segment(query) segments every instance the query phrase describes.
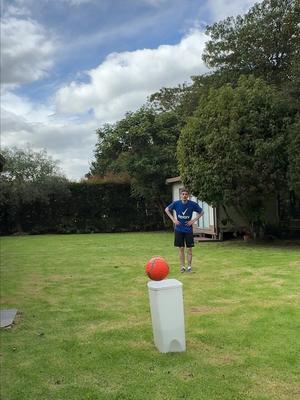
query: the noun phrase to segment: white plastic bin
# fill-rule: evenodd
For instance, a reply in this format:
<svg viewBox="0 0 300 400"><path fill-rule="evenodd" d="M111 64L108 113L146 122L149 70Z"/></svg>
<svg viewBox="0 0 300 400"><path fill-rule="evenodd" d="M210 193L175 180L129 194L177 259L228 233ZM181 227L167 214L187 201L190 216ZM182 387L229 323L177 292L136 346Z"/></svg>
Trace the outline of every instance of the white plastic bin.
<svg viewBox="0 0 300 400"><path fill-rule="evenodd" d="M163 353L170 352L182 352L186 350L185 333L184 314L182 284L181 282L175 279L167 279L160 281L149 281L148 286L152 324L153 330L154 342L159 351Z"/></svg>

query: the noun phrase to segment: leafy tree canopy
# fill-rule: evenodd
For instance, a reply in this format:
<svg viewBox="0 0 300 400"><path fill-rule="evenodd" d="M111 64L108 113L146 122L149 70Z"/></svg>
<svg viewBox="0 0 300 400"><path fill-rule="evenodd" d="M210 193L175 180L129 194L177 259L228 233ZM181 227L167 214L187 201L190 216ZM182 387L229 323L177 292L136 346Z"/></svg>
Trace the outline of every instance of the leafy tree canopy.
<svg viewBox="0 0 300 400"><path fill-rule="evenodd" d="M165 202L166 191L165 178L178 174L176 156L176 151L177 141L179 134L179 123L177 115L173 112L156 113L152 108L143 107L134 113L128 113L125 118L113 125L105 125L97 131L98 135L98 141L95 152L95 161L92 163L91 174L96 175L104 176L111 172L115 174L127 173L130 177L134 195L152 199L155 204L162 210Z"/></svg>
<svg viewBox="0 0 300 400"><path fill-rule="evenodd" d="M176 113L178 120L178 124L182 127L186 122L187 117L191 115L195 109L198 103L198 86L193 83L189 84L185 84L172 88L163 88L158 92L151 95L149 99L149 106L158 112L172 112Z"/></svg>
<svg viewBox="0 0 300 400"><path fill-rule="evenodd" d="M260 79L256 79L252 76L243 76L239 79L237 87L227 84L218 89L212 88L207 95L203 95L198 108L183 130L178 142L178 157L180 165L180 173L183 180L198 197L210 203L223 203L235 206L251 221L260 219L264 200L286 188L288 164L287 145L287 128L294 118L294 111L289 108L286 102L282 101L275 90Z"/></svg>
<svg viewBox="0 0 300 400"><path fill-rule="evenodd" d="M207 42L203 57L208 66L239 75L249 73L263 78L272 83L279 83L293 80L293 64L300 51L300 5L299 0L264 0L263 2L255 4L244 16L230 17L207 28L207 34L211 35L211 40Z"/></svg>
<svg viewBox="0 0 300 400"><path fill-rule="evenodd" d="M40 181L50 176L58 176L60 174L57 162L47 155L46 151L35 152L29 148L25 150L14 147L11 149L5 149L2 151L5 161L2 178L3 178L9 181L28 182Z"/></svg>

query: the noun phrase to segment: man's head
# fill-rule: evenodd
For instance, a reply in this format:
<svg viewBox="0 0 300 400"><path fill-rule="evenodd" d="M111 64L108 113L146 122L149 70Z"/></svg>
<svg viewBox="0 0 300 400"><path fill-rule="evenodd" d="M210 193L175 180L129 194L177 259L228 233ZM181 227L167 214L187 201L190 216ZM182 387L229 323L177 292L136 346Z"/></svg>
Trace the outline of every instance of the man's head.
<svg viewBox="0 0 300 400"><path fill-rule="evenodd" d="M181 200L185 202L186 201L189 199L189 193L188 189L184 188L183 188L180 193L181 197Z"/></svg>

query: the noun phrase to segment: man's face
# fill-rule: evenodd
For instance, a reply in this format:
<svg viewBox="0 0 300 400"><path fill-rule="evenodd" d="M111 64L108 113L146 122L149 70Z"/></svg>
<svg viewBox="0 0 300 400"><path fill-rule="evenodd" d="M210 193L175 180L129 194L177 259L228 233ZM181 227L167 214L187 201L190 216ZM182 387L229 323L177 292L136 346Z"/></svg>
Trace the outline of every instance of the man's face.
<svg viewBox="0 0 300 400"><path fill-rule="evenodd" d="M189 193L186 191L182 191L181 193L181 197L182 201L187 201L189 198Z"/></svg>

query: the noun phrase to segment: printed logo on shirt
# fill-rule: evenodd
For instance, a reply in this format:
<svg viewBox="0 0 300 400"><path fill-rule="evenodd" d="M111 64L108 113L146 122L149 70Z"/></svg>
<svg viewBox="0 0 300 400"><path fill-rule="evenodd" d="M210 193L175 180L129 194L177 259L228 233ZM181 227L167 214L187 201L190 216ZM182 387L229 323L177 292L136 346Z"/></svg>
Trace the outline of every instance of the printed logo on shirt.
<svg viewBox="0 0 300 400"><path fill-rule="evenodd" d="M186 209L183 211L182 210L182 215L178 215L178 219L181 219L186 220L190 218L190 217L189 215L185 215L188 210L188 208Z"/></svg>

